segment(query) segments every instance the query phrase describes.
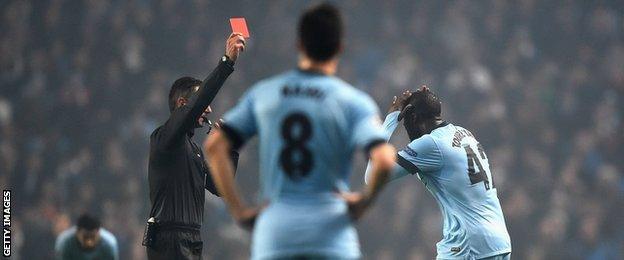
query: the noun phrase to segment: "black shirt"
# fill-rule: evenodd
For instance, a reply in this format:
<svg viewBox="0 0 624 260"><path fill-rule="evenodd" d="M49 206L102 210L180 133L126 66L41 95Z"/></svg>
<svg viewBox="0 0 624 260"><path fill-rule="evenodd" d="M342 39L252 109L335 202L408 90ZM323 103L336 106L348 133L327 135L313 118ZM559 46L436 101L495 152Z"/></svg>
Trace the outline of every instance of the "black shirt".
<svg viewBox="0 0 624 260"><path fill-rule="evenodd" d="M189 100L187 104L174 110L165 124L157 128L150 136L150 149L148 173L151 206L150 217L154 217L159 222L172 222L180 224L201 225L203 217L205 187L213 194L217 193L204 159L202 151L192 140L193 131L198 119L214 98L227 78L234 70L231 62L222 60L209 76L203 81L201 87ZM236 164L239 155L234 151L232 154Z"/></svg>

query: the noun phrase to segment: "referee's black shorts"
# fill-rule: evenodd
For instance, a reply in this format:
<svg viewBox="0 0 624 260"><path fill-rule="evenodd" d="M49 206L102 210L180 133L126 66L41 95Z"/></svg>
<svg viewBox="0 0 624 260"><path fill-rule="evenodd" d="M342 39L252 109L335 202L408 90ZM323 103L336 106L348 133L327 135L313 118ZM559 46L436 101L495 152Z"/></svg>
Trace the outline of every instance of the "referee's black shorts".
<svg viewBox="0 0 624 260"><path fill-rule="evenodd" d="M147 256L149 260L167 260L176 259L201 260L203 244L199 229L195 230L183 229L165 229L159 231L154 238L153 244L147 247Z"/></svg>

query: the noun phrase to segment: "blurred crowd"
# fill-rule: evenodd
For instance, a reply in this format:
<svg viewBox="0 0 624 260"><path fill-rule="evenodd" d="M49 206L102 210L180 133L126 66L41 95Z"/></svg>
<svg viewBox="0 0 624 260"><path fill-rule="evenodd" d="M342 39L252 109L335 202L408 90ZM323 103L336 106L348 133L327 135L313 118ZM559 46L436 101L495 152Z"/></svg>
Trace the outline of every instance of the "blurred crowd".
<svg viewBox="0 0 624 260"><path fill-rule="evenodd" d="M336 2L345 14L346 42L338 76L373 95L383 114L393 97L404 89L427 84L443 99L443 116L453 123L470 129L486 149L512 241L514 259L623 259L624 253L624 4L620 1L521 0L517 1L398 1L348 1ZM147 173L148 135L169 116L166 98L171 82L185 74L204 79L224 52L224 42L230 31L228 17L246 16L251 34L246 52L241 55L234 72L213 104L213 120L232 107L246 89L260 79L293 68L296 63L296 22L301 10L311 3L302 1L118 0L112 1L14 0L0 2L0 187L13 189L13 255L19 259L52 259L55 236L70 226L80 213L89 212L100 216L105 227L118 237L121 259L145 259L140 241L148 211ZM434 259L436 242L441 239L441 217L436 203L414 176L391 183L371 212L358 224L364 259ZM203 230L205 259L243 259L248 257L249 235L234 225L219 199L208 194ZM250 202L257 194L257 141L243 149L237 179ZM354 189L361 187L365 163L363 156L357 156L352 181ZM405 145L408 140L403 130L392 139L396 145ZM203 140L204 134L195 134L197 141Z"/></svg>

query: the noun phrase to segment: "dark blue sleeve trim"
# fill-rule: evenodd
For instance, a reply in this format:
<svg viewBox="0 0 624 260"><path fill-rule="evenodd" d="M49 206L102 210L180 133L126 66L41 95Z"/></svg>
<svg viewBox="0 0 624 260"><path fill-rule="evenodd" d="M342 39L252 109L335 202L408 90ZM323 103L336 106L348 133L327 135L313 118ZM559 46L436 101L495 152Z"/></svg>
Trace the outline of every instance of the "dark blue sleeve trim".
<svg viewBox="0 0 624 260"><path fill-rule="evenodd" d="M406 159L404 158L399 154L397 154L397 163L402 167L412 174L412 175L415 174L420 171L418 167Z"/></svg>

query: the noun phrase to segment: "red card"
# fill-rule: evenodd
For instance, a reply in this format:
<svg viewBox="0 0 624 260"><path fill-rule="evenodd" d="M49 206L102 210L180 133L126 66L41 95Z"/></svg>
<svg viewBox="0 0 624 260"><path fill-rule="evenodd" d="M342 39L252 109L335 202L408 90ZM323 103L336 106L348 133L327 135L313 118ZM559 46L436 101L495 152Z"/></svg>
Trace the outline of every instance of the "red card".
<svg viewBox="0 0 624 260"><path fill-rule="evenodd" d="M230 18L230 22L232 29L233 32L237 33L241 33L244 38L249 38L250 36L247 26L245 18Z"/></svg>

